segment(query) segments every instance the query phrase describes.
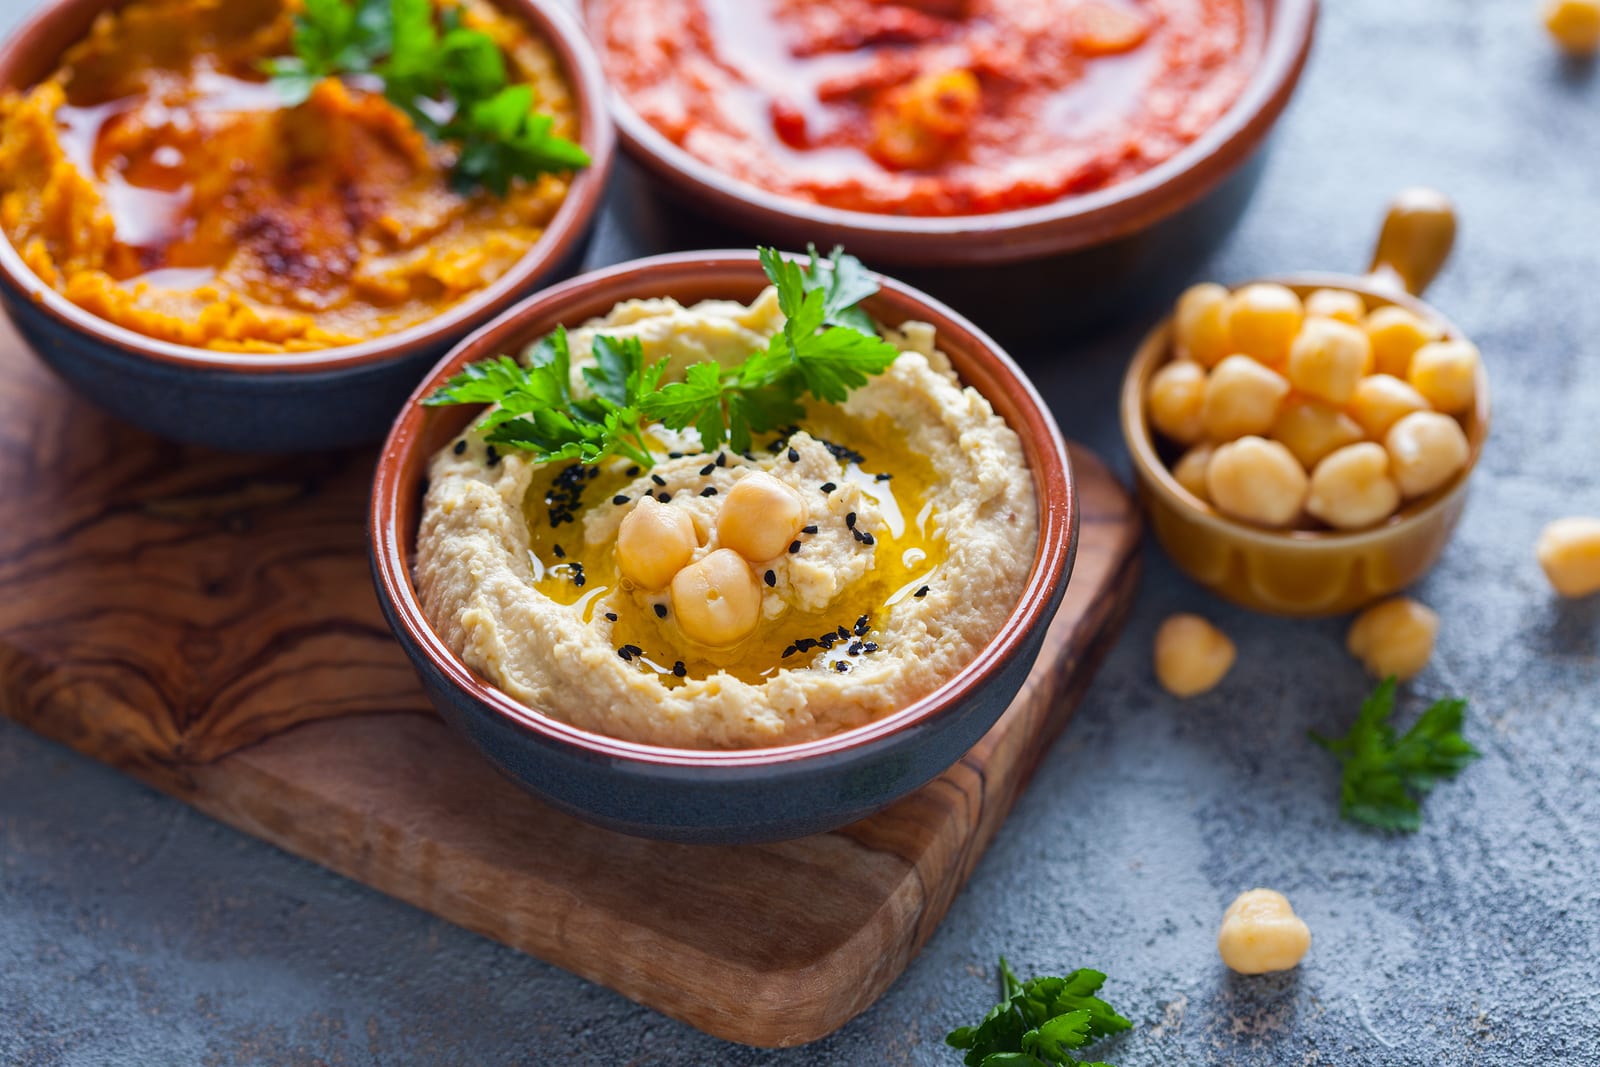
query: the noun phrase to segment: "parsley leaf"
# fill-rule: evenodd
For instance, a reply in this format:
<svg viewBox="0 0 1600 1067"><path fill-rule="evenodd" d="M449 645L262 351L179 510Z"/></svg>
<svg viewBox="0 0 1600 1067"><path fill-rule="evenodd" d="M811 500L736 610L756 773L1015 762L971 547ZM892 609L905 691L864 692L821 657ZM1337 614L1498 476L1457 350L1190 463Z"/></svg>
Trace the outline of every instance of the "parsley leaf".
<svg viewBox="0 0 1600 1067"><path fill-rule="evenodd" d="M374 75L382 80L384 95L433 140L453 142L459 147L452 177L463 190L481 186L503 197L514 179L588 166L590 156L578 145L553 133L554 118L534 111L534 89L527 84L509 85L505 57L491 35L462 26L458 9L449 6L436 16L434 0L308 0L294 21L293 56L270 59L263 64L288 106L303 104L321 78L358 74Z"/></svg>
<svg viewBox="0 0 1600 1067"><path fill-rule="evenodd" d="M1002 955L1000 969L1003 1000L990 1011L978 1026L961 1027L947 1034L946 1044L968 1052L963 1061L966 1067L1110 1067L1110 1065L1077 1060L1070 1052L1111 1034L1132 1028L1132 1024L1096 995L1107 977L1097 970L1078 969L1063 977L1041 977L1020 982Z"/></svg>
<svg viewBox="0 0 1600 1067"><path fill-rule="evenodd" d="M648 426L658 423L673 431L694 428L705 451L726 444L738 453L749 450L756 436L793 424L803 416L805 395L836 404L898 358L898 349L879 337L870 319L855 303L877 291L860 262L836 249L828 261L813 255L809 270L784 259L771 249L760 249L764 269L778 290L786 321L767 348L729 368L708 360L688 366L682 380L663 384L667 360L647 366L639 339L598 336L593 341L594 364L581 370L589 396L572 393L570 353L565 329L559 328L531 349L526 369L507 356L467 366L425 401L428 405L498 404L479 424L488 441L530 451L541 461L576 458L589 464L608 455L625 455L645 468L654 464L648 448ZM866 322L867 332L851 326L826 326L829 317Z"/></svg>
<svg viewBox="0 0 1600 1067"><path fill-rule="evenodd" d="M1396 680L1390 676L1363 703L1355 722L1342 738L1331 739L1311 732L1311 738L1342 761L1341 816L1387 830L1413 832L1421 826L1420 800L1440 779L1452 777L1481 755L1460 733L1467 704L1463 699L1443 699L1430 706L1404 735L1397 738L1390 721L1395 706Z"/></svg>

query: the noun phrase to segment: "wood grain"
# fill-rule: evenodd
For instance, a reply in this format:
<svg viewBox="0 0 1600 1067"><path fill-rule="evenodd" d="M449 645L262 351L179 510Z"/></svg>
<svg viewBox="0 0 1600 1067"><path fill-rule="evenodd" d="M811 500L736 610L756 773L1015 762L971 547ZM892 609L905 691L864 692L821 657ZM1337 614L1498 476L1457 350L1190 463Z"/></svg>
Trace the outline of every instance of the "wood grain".
<svg viewBox="0 0 1600 1067"><path fill-rule="evenodd" d="M931 935L1083 690L1126 610L1137 575L1137 521L1124 491L1091 453L1073 449L1083 520L1075 574L1034 673L994 730L941 778L882 813L838 832L773 845L709 848L642 841L595 829L547 808L497 774L432 714L403 655L385 628L369 581L362 533L371 453L284 459L231 456L161 443L99 415L52 380L2 322L0 329L0 671L0 711L92 757L120 767L233 825L436 914L545 959L715 1035L755 1045L793 1045L828 1034L876 1000Z"/></svg>

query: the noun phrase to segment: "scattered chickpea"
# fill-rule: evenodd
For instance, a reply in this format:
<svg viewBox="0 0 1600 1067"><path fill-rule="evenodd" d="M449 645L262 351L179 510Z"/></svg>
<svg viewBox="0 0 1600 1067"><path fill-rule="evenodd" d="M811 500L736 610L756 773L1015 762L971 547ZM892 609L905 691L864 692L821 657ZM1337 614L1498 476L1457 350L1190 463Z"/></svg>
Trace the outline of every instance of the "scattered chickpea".
<svg viewBox="0 0 1600 1067"><path fill-rule="evenodd" d="M1205 430L1202 413L1206 390L1206 372L1199 363L1187 360L1177 360L1165 364L1151 378L1148 397L1150 420L1157 430L1179 444L1192 444L1202 437Z"/></svg>
<svg viewBox="0 0 1600 1067"><path fill-rule="evenodd" d="M1424 344L1441 338L1443 332L1431 322L1402 307L1386 306L1375 310L1366 318L1365 329L1373 349L1375 371L1405 380L1413 354Z"/></svg>
<svg viewBox="0 0 1600 1067"><path fill-rule="evenodd" d="M1308 320L1291 345L1287 367L1287 377L1297 391L1342 405L1353 395L1356 385L1367 372L1372 361L1371 345L1365 334L1357 327L1330 319L1321 318Z"/></svg>
<svg viewBox="0 0 1600 1067"><path fill-rule="evenodd" d="M1547 0L1543 9L1544 22L1550 34L1564 51L1575 56L1590 56L1600 51L1600 0Z"/></svg>
<svg viewBox="0 0 1600 1067"><path fill-rule="evenodd" d="M1430 410L1428 402L1415 388L1400 379L1388 374L1373 374L1359 382L1347 409L1369 439L1382 440L1394 423L1413 412Z"/></svg>
<svg viewBox="0 0 1600 1067"><path fill-rule="evenodd" d="M1179 297L1174 317L1174 338L1179 356L1197 361L1207 368L1213 367L1234 350L1227 323L1230 304L1230 293L1224 286L1214 283L1202 283L1190 287Z"/></svg>
<svg viewBox="0 0 1600 1067"><path fill-rule="evenodd" d="M1273 890L1258 888L1241 893L1226 910L1218 936L1218 951L1225 965L1237 973L1251 975L1288 970L1298 965L1311 946L1311 934L1308 927L1296 914L1285 896Z"/></svg>
<svg viewBox="0 0 1600 1067"><path fill-rule="evenodd" d="M1583 597L1600 591L1600 518L1584 517L1570 517L1557 520L1546 526L1538 540L1537 557L1548 579L1558 594L1564 597Z"/></svg>
<svg viewBox="0 0 1600 1067"><path fill-rule="evenodd" d="M1185 698L1201 694L1215 687L1230 670L1236 659L1236 648L1232 641L1204 618L1193 614L1175 614L1164 621L1156 633L1154 644L1154 664L1156 676L1162 687L1174 696Z"/></svg>
<svg viewBox="0 0 1600 1067"><path fill-rule="evenodd" d="M1405 597L1397 597L1376 604L1357 615L1348 632L1346 642L1348 651L1361 661L1367 672L1375 678L1395 677L1403 681L1420 673L1431 657L1439 625L1439 616L1425 605Z"/></svg>
<svg viewBox="0 0 1600 1067"><path fill-rule="evenodd" d="M768 473L757 471L738 481L727 493L717 518L716 529L720 546L731 549L752 563L772 559L783 554L807 520L806 502L795 489Z"/></svg>
<svg viewBox="0 0 1600 1067"><path fill-rule="evenodd" d="M1394 477L1406 499L1422 496L1442 486L1467 464L1470 451L1468 440L1459 423L1452 416L1424 410L1404 416L1391 427L1385 437L1385 446L1389 453Z"/></svg>
<svg viewBox="0 0 1600 1067"><path fill-rule="evenodd" d="M1408 372L1409 383L1437 410L1451 414L1461 414L1472 407L1476 389L1476 378L1480 357L1477 347L1467 340L1430 342L1419 348L1413 357Z"/></svg>
<svg viewBox="0 0 1600 1067"><path fill-rule="evenodd" d="M1273 283L1255 283L1239 289L1231 299L1228 316L1228 328L1235 350L1270 366L1281 366L1287 359L1292 344L1301 327L1304 317L1304 310L1299 297L1287 287Z"/></svg>
<svg viewBox="0 0 1600 1067"><path fill-rule="evenodd" d="M686 637L705 645L723 647L735 644L754 632L760 621L762 596L760 582L743 556L730 549L720 548L679 571L670 583L673 614Z"/></svg>
<svg viewBox="0 0 1600 1067"><path fill-rule="evenodd" d="M1335 449L1363 440L1363 430L1357 422L1338 408L1316 399L1296 397L1284 404L1268 435L1285 445L1308 471Z"/></svg>
<svg viewBox="0 0 1600 1067"><path fill-rule="evenodd" d="M642 588L653 591L665 588L677 573L689 563L698 544L697 533L692 519L686 511L643 495L619 524L616 542L616 557L619 570L623 576Z"/></svg>
<svg viewBox="0 0 1600 1067"><path fill-rule="evenodd" d="M1215 441L1227 441L1248 435L1267 434L1277 417L1278 409L1290 390L1289 382L1281 375L1251 358L1234 354L1222 360L1212 372L1206 383L1202 411L1204 431Z"/></svg>
<svg viewBox="0 0 1600 1067"><path fill-rule="evenodd" d="M1173 466L1172 473L1181 486L1202 501L1209 502L1209 494L1206 485L1206 472L1214 452L1213 446L1203 443L1190 448Z"/></svg>
<svg viewBox="0 0 1600 1067"><path fill-rule="evenodd" d="M1238 519L1270 527L1286 526L1299 515L1307 492L1308 478L1301 465L1283 444L1254 436L1248 436L1217 447L1206 470L1206 485L1209 498L1218 509Z"/></svg>
<svg viewBox="0 0 1600 1067"><path fill-rule="evenodd" d="M1336 529L1353 530L1374 525L1394 513L1401 501L1401 492L1389 474L1389 457L1383 446L1370 442L1361 442L1343 447L1326 456L1312 472L1306 506L1310 514Z"/></svg>
<svg viewBox="0 0 1600 1067"><path fill-rule="evenodd" d="M1350 290L1324 288L1312 292L1306 299L1304 307L1306 318L1321 317L1328 318L1358 326L1362 324L1366 314L1364 299L1357 293Z"/></svg>

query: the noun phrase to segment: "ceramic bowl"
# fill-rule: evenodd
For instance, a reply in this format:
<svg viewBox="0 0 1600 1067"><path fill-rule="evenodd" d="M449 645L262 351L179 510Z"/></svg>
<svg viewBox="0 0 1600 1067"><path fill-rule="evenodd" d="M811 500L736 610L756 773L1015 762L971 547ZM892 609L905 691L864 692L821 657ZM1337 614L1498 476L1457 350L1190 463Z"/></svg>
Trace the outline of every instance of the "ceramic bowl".
<svg viewBox="0 0 1600 1067"><path fill-rule="evenodd" d="M693 215L665 213L664 236L672 247L704 247L707 224L724 243L747 244L751 239L799 249L810 241L825 249L837 243L873 265L892 266L897 276L975 315L982 308L984 325L1005 342L1031 341L1087 328L1180 284L1231 230L1255 189L1268 137L1296 89L1314 36L1317 0L1263 0L1267 24L1260 62L1237 102L1199 138L1159 166L1113 186L1026 209L969 216L917 217L844 210L778 194L729 176L677 146L648 123L616 92L611 105L625 152ZM594 12L604 0L585 0L585 10Z"/></svg>
<svg viewBox="0 0 1600 1067"><path fill-rule="evenodd" d="M1474 409L1463 420L1470 446L1469 463L1452 480L1429 495L1407 502L1393 517L1370 529L1351 532L1265 529L1231 519L1183 488L1168 469L1178 453L1157 442L1148 425L1144 400L1152 374L1171 359L1171 319L1161 322L1142 342L1126 374L1121 395L1121 419L1142 502L1158 540L1177 565L1197 581L1230 600L1256 610L1286 616L1309 617L1346 613L1403 589L1422 577L1436 562L1462 513L1471 476L1489 431L1490 403L1488 379L1480 364ZM1271 278L1304 295L1318 288L1343 288L1360 293L1370 309L1400 304L1436 324L1451 340L1463 336L1447 318L1417 298L1446 260L1457 228L1452 207L1439 193L1417 189L1401 194L1390 208L1368 275L1300 274Z"/></svg>
<svg viewBox="0 0 1600 1067"><path fill-rule="evenodd" d="M39 280L0 234L0 300L35 353L76 389L110 413L164 438L228 449L291 452L350 446L379 439L421 374L466 335L545 280L569 275L579 264L597 215L614 156L614 131L605 107L605 83L581 26L554 0L495 0L551 44L572 85L580 119L582 144L594 162L576 175L565 200L538 243L499 280L436 317L394 334L350 346L300 353L264 354L221 352L158 341L100 319L72 303ZM63 51L84 36L96 16L128 0L54 0L0 46L0 91L26 88L50 75Z"/></svg>
<svg viewBox="0 0 1600 1067"><path fill-rule="evenodd" d="M685 303L711 298L753 299L767 282L751 253L709 252L654 257L581 276L531 298L468 339L436 367L403 408L381 453L375 477L369 531L375 582L382 607L439 712L509 776L560 809L623 833L678 841L726 843L784 839L827 830L864 817L931 780L967 752L1005 711L1030 671L1067 583L1075 548L1078 510L1063 440L1043 401L1005 353L966 320L907 286L886 280L864 307L879 320L893 325L911 319L931 322L961 379L984 395L1021 437L1040 507L1038 548L1022 595L998 633L974 660L935 692L870 724L819 740L779 747L732 751L673 749L622 741L572 727L513 700L481 678L444 644L424 615L411 575L427 462L477 414L471 409L424 407L420 401L465 364L501 353L515 353L559 324L576 325L629 298L671 296Z"/></svg>

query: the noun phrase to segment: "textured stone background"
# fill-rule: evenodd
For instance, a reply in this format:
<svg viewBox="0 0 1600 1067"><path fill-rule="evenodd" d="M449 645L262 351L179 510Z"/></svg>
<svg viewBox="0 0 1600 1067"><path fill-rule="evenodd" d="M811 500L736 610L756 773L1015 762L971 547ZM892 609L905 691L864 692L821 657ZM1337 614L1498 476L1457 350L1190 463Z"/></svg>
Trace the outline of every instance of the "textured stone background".
<svg viewBox="0 0 1600 1067"><path fill-rule="evenodd" d="M829 1041L781 1053L732 1047L225 828L9 724L0 723L0 1063L33 1065L228 1064L955 1064L940 1036L991 1004L993 957L1004 950L1023 972L1093 964L1112 973L1108 994L1139 1026L1099 1054L1127 1067L1185 1064L1600 1064L1600 719L1600 599L1563 605L1549 595L1531 553L1542 522L1569 512L1600 512L1600 299L1600 73L1560 62L1542 35L1531 0L1332 0L1314 58L1248 217L1204 274L1228 280L1300 268L1360 269L1385 199L1405 183L1434 183L1457 198L1464 222L1456 257L1430 296L1482 344L1496 385L1497 423L1462 530L1419 594L1445 616L1438 652L1407 705L1449 693L1471 698L1468 732L1486 758L1432 796L1424 831L1408 838L1372 834L1336 819L1336 767L1304 738L1307 728L1339 729L1367 687L1341 646L1343 621L1286 625L1233 610L1198 591L1152 551L1137 611L1122 644L933 942L880 1003ZM1316 935L1307 963L1290 976L1237 980L1219 966L1212 942L1221 910L1237 891L1259 883L1286 890ZM1134 323L1034 369L1067 430L1126 466L1112 413L1118 372L1144 324ZM1160 693L1146 668L1150 635L1162 616L1180 608L1208 613L1239 640L1241 663L1217 692L1183 705ZM612 216L594 252L598 262L630 247ZM0 29L16 22L35 0L0 0Z"/></svg>

